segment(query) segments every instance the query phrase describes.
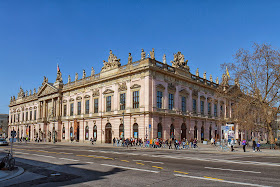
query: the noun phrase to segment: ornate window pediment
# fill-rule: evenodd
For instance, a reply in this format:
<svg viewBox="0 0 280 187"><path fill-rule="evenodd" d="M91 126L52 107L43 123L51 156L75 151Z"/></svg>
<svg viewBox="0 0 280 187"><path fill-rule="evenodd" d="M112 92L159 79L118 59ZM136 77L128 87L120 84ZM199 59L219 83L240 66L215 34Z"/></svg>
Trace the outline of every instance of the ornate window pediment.
<svg viewBox="0 0 280 187"><path fill-rule="evenodd" d="M72 98L69 99L70 103L71 102L75 100Z"/></svg>
<svg viewBox="0 0 280 187"><path fill-rule="evenodd" d="M57 91L59 90L55 87L47 83L43 85L38 92L38 97L40 97L55 93L59 92Z"/></svg>
<svg viewBox="0 0 280 187"><path fill-rule="evenodd" d="M123 91L127 90L127 87L125 82L123 83L119 83L119 86L118 91Z"/></svg>
<svg viewBox="0 0 280 187"><path fill-rule="evenodd" d="M165 90L165 88L162 84L158 84L157 86L156 84L156 88L160 90Z"/></svg>
<svg viewBox="0 0 280 187"><path fill-rule="evenodd" d="M99 91L100 90L97 89L93 90L93 92L92 96L95 97L100 95Z"/></svg>
<svg viewBox="0 0 280 187"><path fill-rule="evenodd" d="M176 92L176 86L174 84L170 83L168 85L168 90L171 91Z"/></svg>
<svg viewBox="0 0 280 187"><path fill-rule="evenodd" d="M84 98L90 98L90 96L89 95L85 95Z"/></svg>
<svg viewBox="0 0 280 187"><path fill-rule="evenodd" d="M192 93L192 95L197 97L198 95L198 91L197 90L193 90Z"/></svg>
<svg viewBox="0 0 280 187"><path fill-rule="evenodd" d="M106 89L103 93L104 94L109 94L114 93L114 91L110 89Z"/></svg>
<svg viewBox="0 0 280 187"><path fill-rule="evenodd" d="M142 86L138 84L135 84L131 86L130 89L134 89L139 88Z"/></svg>
<svg viewBox="0 0 280 187"><path fill-rule="evenodd" d="M205 100L206 99L203 95L201 96L200 97L201 100Z"/></svg>
<svg viewBox="0 0 280 187"><path fill-rule="evenodd" d="M82 98L83 97L80 96L76 97L76 100L81 100Z"/></svg>
<svg viewBox="0 0 280 187"><path fill-rule="evenodd" d="M184 95L188 96L189 94L189 92L184 89L183 89L180 91L179 92L180 95Z"/></svg>
<svg viewBox="0 0 280 187"><path fill-rule="evenodd" d="M63 103L67 103L67 100L63 100Z"/></svg>

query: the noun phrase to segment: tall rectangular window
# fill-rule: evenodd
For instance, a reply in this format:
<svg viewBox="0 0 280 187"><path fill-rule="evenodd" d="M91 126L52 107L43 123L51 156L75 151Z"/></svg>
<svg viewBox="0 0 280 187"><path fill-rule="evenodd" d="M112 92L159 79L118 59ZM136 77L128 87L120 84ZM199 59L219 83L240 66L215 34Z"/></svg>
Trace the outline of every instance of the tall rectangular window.
<svg viewBox="0 0 280 187"><path fill-rule="evenodd" d="M74 110L74 103L71 103L70 106L70 116L73 116Z"/></svg>
<svg viewBox="0 0 280 187"><path fill-rule="evenodd" d="M126 95L127 94L123 93L121 94L120 95L120 110L125 110L126 105L125 100L126 102Z"/></svg>
<svg viewBox="0 0 280 187"><path fill-rule="evenodd" d="M106 99L106 112L110 112L111 110L111 96L107 96Z"/></svg>
<svg viewBox="0 0 280 187"><path fill-rule="evenodd" d="M186 97L182 96L182 112L186 112Z"/></svg>
<svg viewBox="0 0 280 187"><path fill-rule="evenodd" d="M172 110L174 106L174 94L169 94L169 110Z"/></svg>
<svg viewBox="0 0 280 187"><path fill-rule="evenodd" d="M67 105L63 105L63 116L65 117L67 113Z"/></svg>
<svg viewBox="0 0 280 187"><path fill-rule="evenodd" d="M223 116L223 106L221 104L220 109L220 116Z"/></svg>
<svg viewBox="0 0 280 187"><path fill-rule="evenodd" d="M163 95L161 91L157 91L157 108L162 108L162 95Z"/></svg>
<svg viewBox="0 0 280 187"><path fill-rule="evenodd" d="M28 121L28 112L26 112L26 121Z"/></svg>
<svg viewBox="0 0 280 187"><path fill-rule="evenodd" d="M32 120L32 111L30 111L30 120Z"/></svg>
<svg viewBox="0 0 280 187"><path fill-rule="evenodd" d="M16 122L15 117L16 119L16 114L14 114L14 118L13 122L15 123Z"/></svg>
<svg viewBox="0 0 280 187"><path fill-rule="evenodd" d="M81 102L78 102L77 105L77 115L81 115Z"/></svg>
<svg viewBox="0 0 280 187"><path fill-rule="evenodd" d="M214 116L217 117L217 104L214 104Z"/></svg>
<svg viewBox="0 0 280 187"><path fill-rule="evenodd" d="M37 115L36 117L37 113L35 109L34 111L34 120L38 119L37 118Z"/></svg>
<svg viewBox="0 0 280 187"><path fill-rule="evenodd" d="M86 100L85 105L85 114L89 114L89 100Z"/></svg>
<svg viewBox="0 0 280 187"><path fill-rule="evenodd" d="M208 115L211 115L211 103L208 103Z"/></svg>
<svg viewBox="0 0 280 187"><path fill-rule="evenodd" d="M133 108L139 108L139 91L134 91L133 94Z"/></svg>
<svg viewBox="0 0 280 187"><path fill-rule="evenodd" d="M197 111L196 99L193 99L193 113L196 113Z"/></svg>
<svg viewBox="0 0 280 187"><path fill-rule="evenodd" d="M19 122L20 114L18 112L17 119L18 117L17 121Z"/></svg>
<svg viewBox="0 0 280 187"><path fill-rule="evenodd" d="M24 121L24 111L22 114L22 120L20 121Z"/></svg>
<svg viewBox="0 0 280 187"><path fill-rule="evenodd" d="M203 114L204 114L204 101L200 101L200 113Z"/></svg>
<svg viewBox="0 0 280 187"><path fill-rule="evenodd" d="M98 113L98 98L97 98L95 99L94 100L94 113Z"/></svg>

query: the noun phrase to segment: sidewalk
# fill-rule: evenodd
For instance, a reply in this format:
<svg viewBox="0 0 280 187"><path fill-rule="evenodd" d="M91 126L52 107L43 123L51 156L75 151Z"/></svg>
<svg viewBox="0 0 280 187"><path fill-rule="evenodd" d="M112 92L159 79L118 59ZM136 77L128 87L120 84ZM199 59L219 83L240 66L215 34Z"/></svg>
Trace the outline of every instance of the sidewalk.
<svg viewBox="0 0 280 187"><path fill-rule="evenodd" d="M228 151L230 152L225 152L217 151L217 146L210 145L206 145L201 143L198 143L198 148L192 149L194 148L186 149L181 149L176 151L180 151L193 152L210 153L231 154L244 154L248 155L265 156L280 156L280 150L268 149L261 149L261 152L253 152L252 147L246 147L246 152L243 152L243 150L242 146L238 146L238 145L234 147L234 152ZM72 142L74 143L68 142L57 142L54 144L51 142L39 142L41 143L33 142L28 142L27 144L34 144L41 145L39 144L51 145L55 145L76 146L81 146L107 148L113 148L111 149L120 148L125 148L126 150L126 147L121 147L113 146L113 144L107 144L103 143L103 144L98 143L93 145L91 143L83 142ZM142 148L138 146L134 146L130 147L129 145L129 149L146 150L154 150L154 151L158 150L158 149L154 148ZM163 148L159 148L159 149L160 150L171 151L175 151L173 146L172 145L173 149ZM26 143L15 143L19 145L21 144L25 144Z"/></svg>
<svg viewBox="0 0 280 187"><path fill-rule="evenodd" d="M24 174L24 169L20 167L15 167L15 169L11 171L7 170L0 170L0 182L4 181L9 180L22 174L23 172Z"/></svg>

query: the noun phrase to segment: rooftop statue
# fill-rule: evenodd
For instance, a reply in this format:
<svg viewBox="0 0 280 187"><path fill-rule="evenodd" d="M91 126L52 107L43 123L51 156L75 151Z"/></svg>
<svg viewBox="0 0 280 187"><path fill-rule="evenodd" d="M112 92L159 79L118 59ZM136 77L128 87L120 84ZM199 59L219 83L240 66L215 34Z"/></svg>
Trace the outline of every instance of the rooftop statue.
<svg viewBox="0 0 280 187"><path fill-rule="evenodd" d="M35 96L36 92L36 88L34 88L33 93Z"/></svg>
<svg viewBox="0 0 280 187"><path fill-rule="evenodd" d="M141 60L145 59L146 57L146 52L144 52L144 49L141 49Z"/></svg>
<svg viewBox="0 0 280 187"><path fill-rule="evenodd" d="M68 76L68 83L72 82L71 81L71 78L69 74Z"/></svg>
<svg viewBox="0 0 280 187"><path fill-rule="evenodd" d="M206 79L206 72L204 72L203 75L203 79Z"/></svg>
<svg viewBox="0 0 280 187"><path fill-rule="evenodd" d="M82 76L83 80L86 76L86 73L84 69L83 72L83 78Z"/></svg>
<svg viewBox="0 0 280 187"><path fill-rule="evenodd" d="M32 94L32 90L30 90L29 93L30 97Z"/></svg>
<svg viewBox="0 0 280 187"><path fill-rule="evenodd" d="M131 64L132 62L132 58L131 53L129 53L128 62L128 64Z"/></svg>
<svg viewBox="0 0 280 187"><path fill-rule="evenodd" d="M61 82L62 82L62 74L59 68L59 65L57 68L57 74L56 81Z"/></svg>
<svg viewBox="0 0 280 187"><path fill-rule="evenodd" d="M216 80L216 84L219 84L219 78L217 76Z"/></svg>
<svg viewBox="0 0 280 187"><path fill-rule="evenodd" d="M163 56L163 63L166 64L167 64L166 57L165 53Z"/></svg>
<svg viewBox="0 0 280 187"><path fill-rule="evenodd" d="M121 66L120 59L117 58L112 52L112 50L110 50L110 53L108 58L108 62L107 63L104 59L103 64L103 66L101 70L101 72L102 72L113 69L117 68Z"/></svg>
<svg viewBox="0 0 280 187"><path fill-rule="evenodd" d="M174 54L174 59L175 60L171 61L173 67L182 68L188 69L186 70L189 71L189 66L187 66L187 64L188 60L185 61L183 53L182 55L181 52L176 53L178 54Z"/></svg>
<svg viewBox="0 0 280 187"><path fill-rule="evenodd" d="M210 81L213 82L213 78L211 74L210 77Z"/></svg>
<svg viewBox="0 0 280 187"><path fill-rule="evenodd" d="M91 69L91 75L92 77L95 73L95 71L93 67Z"/></svg>
<svg viewBox="0 0 280 187"><path fill-rule="evenodd" d="M26 93L25 96L28 96L28 91L26 89Z"/></svg>
<svg viewBox="0 0 280 187"><path fill-rule="evenodd" d="M75 76L75 81L79 80L78 79L78 73L76 73Z"/></svg>
<svg viewBox="0 0 280 187"><path fill-rule="evenodd" d="M42 84L47 83L48 83L48 77L47 79L45 75L44 78L44 79Z"/></svg>
<svg viewBox="0 0 280 187"><path fill-rule="evenodd" d="M199 68L197 68L196 72L196 76L199 76Z"/></svg>
<svg viewBox="0 0 280 187"><path fill-rule="evenodd" d="M155 59L155 56L154 49L153 47L151 52L150 50L150 57L151 59Z"/></svg>

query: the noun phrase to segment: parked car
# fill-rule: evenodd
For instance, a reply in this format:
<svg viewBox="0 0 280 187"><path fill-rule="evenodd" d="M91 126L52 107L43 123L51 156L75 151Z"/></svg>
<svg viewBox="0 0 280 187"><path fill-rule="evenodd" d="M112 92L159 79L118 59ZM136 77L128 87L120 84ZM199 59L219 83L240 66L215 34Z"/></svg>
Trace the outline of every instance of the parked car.
<svg viewBox="0 0 280 187"><path fill-rule="evenodd" d="M8 145L8 141L7 143L6 139L2 138L0 140L0 145Z"/></svg>

